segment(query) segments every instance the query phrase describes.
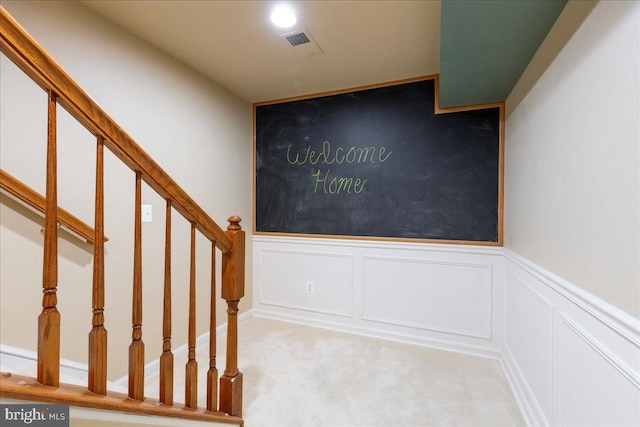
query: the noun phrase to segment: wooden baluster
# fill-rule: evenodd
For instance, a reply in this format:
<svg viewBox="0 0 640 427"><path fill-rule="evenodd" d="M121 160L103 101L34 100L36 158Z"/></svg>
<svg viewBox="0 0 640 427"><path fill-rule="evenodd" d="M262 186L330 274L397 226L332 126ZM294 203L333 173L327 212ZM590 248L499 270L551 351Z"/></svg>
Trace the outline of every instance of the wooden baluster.
<svg viewBox="0 0 640 427"><path fill-rule="evenodd" d="M228 219L230 223L226 232L232 240L232 252L223 253L222 262L223 273L222 290L222 298L226 300L228 307L227 311L228 317L226 366L224 374L220 379L220 410L231 415L242 417L242 375L237 366L238 349L237 326L238 303L244 295L245 247L245 234L240 225L241 217L233 216Z"/></svg>
<svg viewBox="0 0 640 427"><path fill-rule="evenodd" d="M98 137L97 141L96 162L95 214L94 235L94 252L92 304L93 308L92 329L89 334L88 377L88 387L90 391L99 394L106 395L107 387L107 331L104 326L104 179L104 141L102 137Z"/></svg>
<svg viewBox="0 0 640 427"><path fill-rule="evenodd" d="M191 247L190 270L189 310L188 352L188 361L186 365L185 407L197 409L197 361L195 360L196 334L196 308L195 285L196 283L195 278L196 270L195 257L196 243L195 245L196 235L196 230L195 223L191 224Z"/></svg>
<svg viewBox="0 0 640 427"><path fill-rule="evenodd" d="M172 327L171 322L171 201L167 199L166 208L165 253L164 288L163 321L163 352L160 358L160 392L159 400L166 405L173 405L173 380L174 356L171 350L171 331Z"/></svg>
<svg viewBox="0 0 640 427"><path fill-rule="evenodd" d="M136 171L135 206L134 256L133 298L132 309L132 342L129 347L129 374L128 393L129 397L138 400L144 400L144 344L142 340L142 253L141 230L142 226L141 207L141 173Z"/></svg>
<svg viewBox="0 0 640 427"><path fill-rule="evenodd" d="M218 411L217 399L218 393L218 370L216 366L216 307L216 244L213 240L211 254L211 289L210 312L210 327L209 364L209 369L207 375L207 411Z"/></svg>
<svg viewBox="0 0 640 427"><path fill-rule="evenodd" d="M60 314L57 309L57 282L58 278L57 251L57 159L56 136L56 94L49 90L48 95L48 130L47 137L46 194L43 275L43 292L42 311L38 318L38 348L37 379L42 384L55 387L59 387L60 341Z"/></svg>

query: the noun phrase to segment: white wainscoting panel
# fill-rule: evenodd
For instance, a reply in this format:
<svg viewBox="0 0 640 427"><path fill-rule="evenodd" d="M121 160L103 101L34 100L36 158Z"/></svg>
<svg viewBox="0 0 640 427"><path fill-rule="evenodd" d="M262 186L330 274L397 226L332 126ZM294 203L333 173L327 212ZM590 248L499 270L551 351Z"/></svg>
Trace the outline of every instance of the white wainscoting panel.
<svg viewBox="0 0 640 427"><path fill-rule="evenodd" d="M253 236L254 260L254 315L485 356L499 358L528 425L535 426L585 426L636 427L640 425L640 321L507 249L490 247L274 236ZM314 281L315 293L306 292L307 281Z"/></svg>
<svg viewBox="0 0 640 427"><path fill-rule="evenodd" d="M567 426L585 426L589 425L606 426L640 426L640 381L636 372L622 362L593 336L584 330L564 314L561 318L561 333L560 362L558 372L558 404L559 408L558 425Z"/></svg>
<svg viewBox="0 0 640 427"><path fill-rule="evenodd" d="M258 289L259 303L265 305L278 306L298 310L305 310L350 317L352 313L353 301L352 282L353 272L353 257L349 254L333 253L329 251L322 252L300 251L294 251L281 249L264 249L259 252L260 277L262 286ZM313 286L313 293L308 292L308 285Z"/></svg>
<svg viewBox="0 0 640 427"><path fill-rule="evenodd" d="M473 264L458 262L448 262L401 258L365 256L363 264L363 312L362 319L366 320L481 338L491 339L492 271L492 264Z"/></svg>
<svg viewBox="0 0 640 427"><path fill-rule="evenodd" d="M544 417L537 419L539 424L546 425L546 420L550 418L552 410L552 371L553 355L552 351L553 331L553 309L550 301L520 278L517 271L507 270L506 275L506 283L505 330L506 349L512 358L518 361L518 378L529 378L525 386L528 402L536 408L535 414L543 413Z"/></svg>
<svg viewBox="0 0 640 427"><path fill-rule="evenodd" d="M418 243L274 236L253 236L254 260L254 315L308 324L333 329L498 358L502 342L502 309L503 299L503 275L494 273L502 270L502 248L478 246L446 245ZM308 293L305 284L314 281L315 293Z"/></svg>
<svg viewBox="0 0 640 427"><path fill-rule="evenodd" d="M505 334L503 366L529 425L554 426L592 426L631 427L640 425L640 321L526 259L505 248Z"/></svg>

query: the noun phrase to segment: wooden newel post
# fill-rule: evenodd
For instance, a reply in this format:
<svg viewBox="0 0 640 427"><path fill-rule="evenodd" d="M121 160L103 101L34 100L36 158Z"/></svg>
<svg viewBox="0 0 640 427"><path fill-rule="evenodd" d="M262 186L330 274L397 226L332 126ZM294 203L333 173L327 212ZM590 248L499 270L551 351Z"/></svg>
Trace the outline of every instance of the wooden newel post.
<svg viewBox="0 0 640 427"><path fill-rule="evenodd" d="M244 295L245 249L245 234L240 225L241 217L233 216L228 219L230 223L226 233L232 238L232 252L222 254L222 298L226 300L228 307L227 311L228 315L227 342L226 369L220 380L220 411L236 416L242 417L242 374L239 370L237 361L238 355L238 340L237 325L238 303Z"/></svg>

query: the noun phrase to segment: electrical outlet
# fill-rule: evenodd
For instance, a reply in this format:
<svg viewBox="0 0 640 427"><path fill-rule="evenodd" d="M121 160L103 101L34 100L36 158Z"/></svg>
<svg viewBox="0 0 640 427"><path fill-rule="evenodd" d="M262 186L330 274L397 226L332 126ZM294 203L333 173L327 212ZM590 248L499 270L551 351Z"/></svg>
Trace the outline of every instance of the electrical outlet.
<svg viewBox="0 0 640 427"><path fill-rule="evenodd" d="M315 282L311 281L306 281L306 289L307 293L315 293Z"/></svg>

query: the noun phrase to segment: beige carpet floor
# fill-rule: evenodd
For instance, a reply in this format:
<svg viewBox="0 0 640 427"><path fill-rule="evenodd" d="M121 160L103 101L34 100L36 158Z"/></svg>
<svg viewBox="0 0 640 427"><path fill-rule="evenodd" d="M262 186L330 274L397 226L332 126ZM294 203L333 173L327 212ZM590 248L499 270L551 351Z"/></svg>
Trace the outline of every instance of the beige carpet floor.
<svg viewBox="0 0 640 427"><path fill-rule="evenodd" d="M243 417L247 427L362 426L417 426L482 426L501 427L525 425L513 395L498 361L489 359L332 331L262 318L253 317L239 325L239 366L244 375ZM205 404L208 344L197 350L200 371L199 386L200 406ZM175 388L175 401L183 401L185 360L176 359ZM151 396L157 395L158 377L152 374L148 379L145 394ZM218 337L218 370L224 371L224 337Z"/></svg>

